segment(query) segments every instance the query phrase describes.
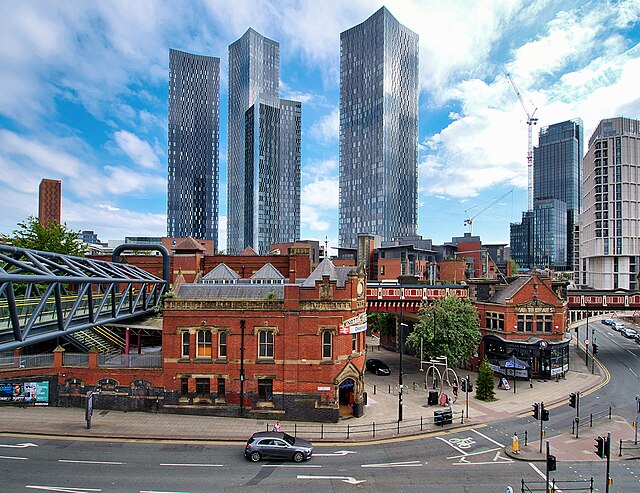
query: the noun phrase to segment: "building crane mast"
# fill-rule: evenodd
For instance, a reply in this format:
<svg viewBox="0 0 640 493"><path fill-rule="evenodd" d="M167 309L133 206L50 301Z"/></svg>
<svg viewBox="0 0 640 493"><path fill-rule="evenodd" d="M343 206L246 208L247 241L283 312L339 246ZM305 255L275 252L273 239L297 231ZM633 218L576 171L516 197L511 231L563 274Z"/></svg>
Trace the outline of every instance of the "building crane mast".
<svg viewBox="0 0 640 493"><path fill-rule="evenodd" d="M537 107L531 112L528 110L521 93L510 74L506 72L506 75L510 82L527 116L528 134L528 147L527 158L528 180L528 210L533 210L533 155L532 132L532 125L537 125L538 119L535 115L537 111Z"/></svg>
<svg viewBox="0 0 640 493"><path fill-rule="evenodd" d="M473 216L470 216L468 210L465 210L466 215L467 213L468 218L464 220L464 225L470 227L470 233L473 234L473 221L479 216L485 212L496 204L501 200L513 192L513 188L490 202L489 204Z"/></svg>

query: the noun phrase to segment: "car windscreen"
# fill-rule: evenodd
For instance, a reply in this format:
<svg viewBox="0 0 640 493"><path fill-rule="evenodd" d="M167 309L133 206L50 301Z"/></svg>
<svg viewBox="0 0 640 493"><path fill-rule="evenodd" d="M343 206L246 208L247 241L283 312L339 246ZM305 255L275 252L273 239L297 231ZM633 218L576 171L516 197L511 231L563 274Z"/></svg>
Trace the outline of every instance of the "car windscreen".
<svg viewBox="0 0 640 493"><path fill-rule="evenodd" d="M283 438L288 444L293 445L294 445L295 441L295 438L285 433L284 434Z"/></svg>

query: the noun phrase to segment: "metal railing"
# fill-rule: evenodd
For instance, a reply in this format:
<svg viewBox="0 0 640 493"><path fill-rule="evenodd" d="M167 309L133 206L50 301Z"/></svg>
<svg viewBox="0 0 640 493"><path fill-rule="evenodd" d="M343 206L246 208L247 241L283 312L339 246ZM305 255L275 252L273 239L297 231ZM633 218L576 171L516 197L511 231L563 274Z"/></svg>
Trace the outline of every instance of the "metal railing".
<svg viewBox="0 0 640 493"><path fill-rule="evenodd" d="M67 353L65 352L63 356L63 366L67 366L88 367L88 353Z"/></svg>
<svg viewBox="0 0 640 493"><path fill-rule="evenodd" d="M20 367L23 368L46 367L54 367L54 353L47 353L49 354L25 355L20 355Z"/></svg>
<svg viewBox="0 0 640 493"><path fill-rule="evenodd" d="M357 439L374 438L382 436L399 435L411 435L434 430L434 426L444 427L448 425L458 424L458 418L463 424L464 411L452 411L452 422L444 425L437 425L435 415L400 421L374 422L370 424L351 424L343 425L322 423L315 425L292 423L294 430L282 430L295 436L301 435L308 439L322 440L327 439ZM266 431L273 430L273 424L266 423Z"/></svg>
<svg viewBox="0 0 640 493"><path fill-rule="evenodd" d="M521 493L532 493L536 492L553 493L563 491L567 491L586 492L593 493L594 480L592 476L590 479L580 480L562 480L550 479L548 485L546 481L529 481L521 480Z"/></svg>
<svg viewBox="0 0 640 493"><path fill-rule="evenodd" d="M107 354L98 354L98 367L125 368L161 368L163 363L162 353L154 353L152 354L119 354L115 355Z"/></svg>

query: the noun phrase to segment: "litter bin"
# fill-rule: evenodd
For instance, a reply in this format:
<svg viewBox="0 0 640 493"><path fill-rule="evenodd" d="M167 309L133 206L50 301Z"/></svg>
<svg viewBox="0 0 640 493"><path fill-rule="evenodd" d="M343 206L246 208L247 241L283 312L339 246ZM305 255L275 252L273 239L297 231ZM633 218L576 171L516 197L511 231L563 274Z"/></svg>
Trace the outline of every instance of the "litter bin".
<svg viewBox="0 0 640 493"><path fill-rule="evenodd" d="M430 405L438 405L438 391L429 390L427 404Z"/></svg>
<svg viewBox="0 0 640 493"><path fill-rule="evenodd" d="M443 409L434 411L434 424L439 425L437 426L442 426L446 424L452 424L452 409Z"/></svg>

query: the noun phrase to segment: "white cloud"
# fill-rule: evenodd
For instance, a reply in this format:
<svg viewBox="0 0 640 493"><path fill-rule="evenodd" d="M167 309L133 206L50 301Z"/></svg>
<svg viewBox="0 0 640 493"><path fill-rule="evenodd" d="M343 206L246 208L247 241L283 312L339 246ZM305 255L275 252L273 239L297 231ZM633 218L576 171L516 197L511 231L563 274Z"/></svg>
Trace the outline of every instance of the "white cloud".
<svg viewBox="0 0 640 493"><path fill-rule="evenodd" d="M160 162L156 153L149 143L141 139L134 134L124 130L115 132L114 139L117 145L136 163L145 168L151 169L159 167Z"/></svg>
<svg viewBox="0 0 640 493"><path fill-rule="evenodd" d="M335 108L332 112L319 119L319 120L310 127L310 135L317 140L324 143L327 143L335 141L339 138L339 109Z"/></svg>

